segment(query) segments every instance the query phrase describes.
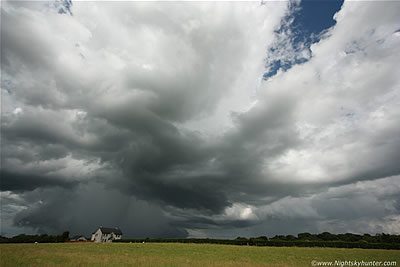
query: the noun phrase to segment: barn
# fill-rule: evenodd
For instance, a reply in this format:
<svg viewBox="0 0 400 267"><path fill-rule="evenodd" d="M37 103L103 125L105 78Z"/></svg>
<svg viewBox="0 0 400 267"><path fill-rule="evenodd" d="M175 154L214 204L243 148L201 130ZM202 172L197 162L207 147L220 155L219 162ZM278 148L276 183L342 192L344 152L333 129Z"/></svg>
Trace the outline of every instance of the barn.
<svg viewBox="0 0 400 267"><path fill-rule="evenodd" d="M122 231L118 228L117 227L115 228L104 227L100 226L96 231L92 233L92 236L91 240L95 242L112 242L113 240L117 240L122 238Z"/></svg>
<svg viewBox="0 0 400 267"><path fill-rule="evenodd" d="M74 242L81 241L86 241L88 240L85 236L81 235L77 235L75 236L69 240L72 241L76 241Z"/></svg>

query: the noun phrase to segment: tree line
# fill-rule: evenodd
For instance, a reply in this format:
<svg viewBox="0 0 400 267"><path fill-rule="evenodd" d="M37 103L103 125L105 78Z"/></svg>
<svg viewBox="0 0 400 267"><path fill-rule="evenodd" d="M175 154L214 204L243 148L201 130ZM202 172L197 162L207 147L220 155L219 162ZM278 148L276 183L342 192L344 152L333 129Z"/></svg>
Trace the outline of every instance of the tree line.
<svg viewBox="0 0 400 267"><path fill-rule="evenodd" d="M260 246L281 246L312 247L324 247L347 248L385 249L400 249L400 235L381 234L371 235L367 234L361 235L349 233L343 234L333 234L326 232L319 234L301 233L296 236L290 235L277 235L271 238L263 236L249 238L243 237L238 237L235 239L221 239L199 238L169 239L158 239L154 238L136 239L126 239L116 240L113 242L121 242L144 243L148 242L165 243L203 243L218 244L237 245Z"/></svg>
<svg viewBox="0 0 400 267"><path fill-rule="evenodd" d="M277 235L268 240L283 241L334 241L353 242L357 242L380 243L395 243L400 244L400 235L392 235L383 233L374 235L366 234L362 235L349 233L343 234L332 234L328 232L324 232L319 234L312 234L307 232L305 233L301 233L296 236L290 235Z"/></svg>
<svg viewBox="0 0 400 267"><path fill-rule="evenodd" d="M70 232L66 231L60 235L49 235L45 234L35 235L29 235L21 234L10 238L2 236L0 236L0 243L52 243L61 243L65 242L69 240L69 233Z"/></svg>
<svg viewBox="0 0 400 267"><path fill-rule="evenodd" d="M328 232L324 232L319 234L301 233L296 236L290 235L277 235L271 238L265 236L253 237L249 238L243 237L238 237L234 239L189 238L176 239L172 238L168 239L164 238L126 239L116 240L113 242L142 243L150 242L163 243L203 243L216 244L262 246L286 246L309 247L325 247L348 248L388 249L400 249L400 235L385 234L385 233L373 235L367 234L362 235L349 233L343 234L332 234ZM45 234L35 235L28 235L22 234L9 238L0 235L0 243L60 243L69 241L69 232L67 231L60 235L49 235Z"/></svg>

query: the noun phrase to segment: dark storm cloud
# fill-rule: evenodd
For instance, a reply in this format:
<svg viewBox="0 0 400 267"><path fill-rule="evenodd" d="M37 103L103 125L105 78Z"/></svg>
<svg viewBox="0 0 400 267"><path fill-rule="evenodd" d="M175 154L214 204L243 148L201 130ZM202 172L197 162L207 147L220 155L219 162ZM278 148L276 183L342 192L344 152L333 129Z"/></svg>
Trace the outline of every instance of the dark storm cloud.
<svg viewBox="0 0 400 267"><path fill-rule="evenodd" d="M170 220L165 216L160 208L156 206L143 201L139 201L113 190L105 190L102 185L95 183L90 183L87 185L81 185L76 190L72 191L59 188L47 189L45 188L36 190L26 194L24 197L32 202L28 205L29 208L19 213L14 220L15 224L22 227L31 227L37 230L41 233L52 233L57 234L68 229L74 234L85 233L88 237L99 225L108 225L117 226L121 228L125 236L150 237L184 237L188 235L185 230L172 226ZM83 219L86 223L81 223Z"/></svg>
<svg viewBox="0 0 400 267"><path fill-rule="evenodd" d="M178 180L169 180L168 178L160 179L145 176L143 180L137 181L132 187L131 193L147 199L149 198L162 201L165 205L171 205L180 208L189 208L198 210L202 212L210 213L215 213L222 212L224 208L230 204L227 198L226 193L221 189L221 185L214 181L215 177L192 177L185 179L184 177Z"/></svg>
<svg viewBox="0 0 400 267"><path fill-rule="evenodd" d="M291 104L287 99L275 99L268 108L256 109L249 113L236 118L238 130L221 138L218 143L213 145L207 144L202 136L194 132L182 132L172 125L140 107L132 108L136 105L125 105L113 111L109 109L106 115L109 121L121 127L128 127L136 138L131 140L131 145L114 159L116 165L125 171L125 176L128 181L119 186L117 180L113 185L128 193L132 193L146 199L150 198L181 208L192 208L219 213L234 202L241 199L236 192L246 192L247 196L242 199L248 201L253 198L255 202L260 195L279 196L286 194L285 189L275 190L280 186L268 185L262 185L259 180L262 175L260 171L260 162L263 158L277 154L294 145L296 137L291 125ZM286 189L291 188L294 192L296 187L286 186Z"/></svg>
<svg viewBox="0 0 400 267"><path fill-rule="evenodd" d="M1 180L0 187L1 191L15 191L13 192L29 191L33 190L37 188L48 187L52 187L56 186L63 187L71 189L79 183L76 181L68 181L49 176L48 177L39 175L29 174L24 174L12 172L3 169L1 172Z"/></svg>
<svg viewBox="0 0 400 267"><path fill-rule="evenodd" d="M397 123L398 107L396 60L398 37L389 30L399 25L395 17L398 4L394 4L387 15L370 21L368 16L358 19L354 27L364 27L362 31L346 31L353 23L346 14L362 7L367 14L377 8L388 9L378 4L353 5L345 4L330 35L311 47L313 59L262 83L255 94L251 84L262 76L262 59L281 18L286 16L286 3L269 3L277 12L273 14L253 3L169 3L167 8L149 3L90 3L74 3L72 17L41 8L41 3L25 8L19 4L8 3L3 6L2 55L2 172L1 188L6 198L7 219L12 217L16 226L54 233L68 229L75 233L90 234L98 225L119 226L128 237L174 237L220 235L231 237L242 235L282 234L329 229L333 231L362 228L368 233L382 228L390 232L400 231L395 225L398 220L398 176L399 140ZM361 42L369 44L364 50L348 55L341 52ZM369 33L377 25L384 25L382 32ZM386 41L368 43L368 37ZM384 64L375 69L376 57ZM384 192L374 192L378 188L385 188ZM364 225L356 218L365 218Z"/></svg>

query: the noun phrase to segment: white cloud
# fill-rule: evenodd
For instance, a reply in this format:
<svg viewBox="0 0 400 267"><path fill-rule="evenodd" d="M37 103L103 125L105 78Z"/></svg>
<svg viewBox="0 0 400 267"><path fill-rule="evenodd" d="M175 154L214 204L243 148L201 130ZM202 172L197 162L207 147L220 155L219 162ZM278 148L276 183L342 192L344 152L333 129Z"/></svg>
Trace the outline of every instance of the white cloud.
<svg viewBox="0 0 400 267"><path fill-rule="evenodd" d="M364 3L346 2L341 11L335 16L338 24L326 33L326 37L311 47L313 57L309 62L294 67L285 73L278 74L264 84L262 98L268 99L268 103L278 96L290 99L295 98L294 103L292 123L297 126L296 131L300 141L298 145L287 150L272 159L266 159L264 166L265 175L280 182L309 183L320 183L343 182L361 179L379 178L395 173L397 169L394 162L383 159L382 154L396 156L399 148L399 137L393 133L400 130L395 122L399 117L400 92L399 81L400 40L395 33L400 26L396 18L400 11L400 5L394 2L388 3Z"/></svg>
<svg viewBox="0 0 400 267"><path fill-rule="evenodd" d="M253 212L254 207L250 206L251 205L246 205L239 203L234 203L231 207L227 207L225 210L225 216L227 216L223 219L240 220L254 220L258 219L257 215Z"/></svg>
<svg viewBox="0 0 400 267"><path fill-rule="evenodd" d="M318 232L328 231L338 233L348 232L361 233L366 232L374 234L382 232L399 233L398 221L399 201L396 197L400 194L400 176L396 176L378 180L359 182L341 186L335 186L317 193L299 197L286 197L278 200L267 205L256 207L255 212L260 220L265 221L272 221L276 220L280 221L291 220L312 221L315 228L313 231Z"/></svg>
<svg viewBox="0 0 400 267"><path fill-rule="evenodd" d="M22 113L23 112L22 108L18 107L14 109L13 114L17 115Z"/></svg>

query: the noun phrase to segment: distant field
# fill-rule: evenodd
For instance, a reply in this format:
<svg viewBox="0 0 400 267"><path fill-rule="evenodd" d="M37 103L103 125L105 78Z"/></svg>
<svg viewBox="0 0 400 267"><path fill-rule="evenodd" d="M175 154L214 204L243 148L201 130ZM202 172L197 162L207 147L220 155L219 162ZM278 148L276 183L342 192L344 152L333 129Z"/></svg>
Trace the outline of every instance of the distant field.
<svg viewBox="0 0 400 267"><path fill-rule="evenodd" d="M382 250L322 248L274 247L236 246L232 245L196 244L162 243L113 243L105 244L83 243L56 243L54 244L0 244L0 266L7 266L129 266L251 266L311 266L312 260L321 261L349 260L368 261L397 261L397 266L400 266L400 250Z"/></svg>

